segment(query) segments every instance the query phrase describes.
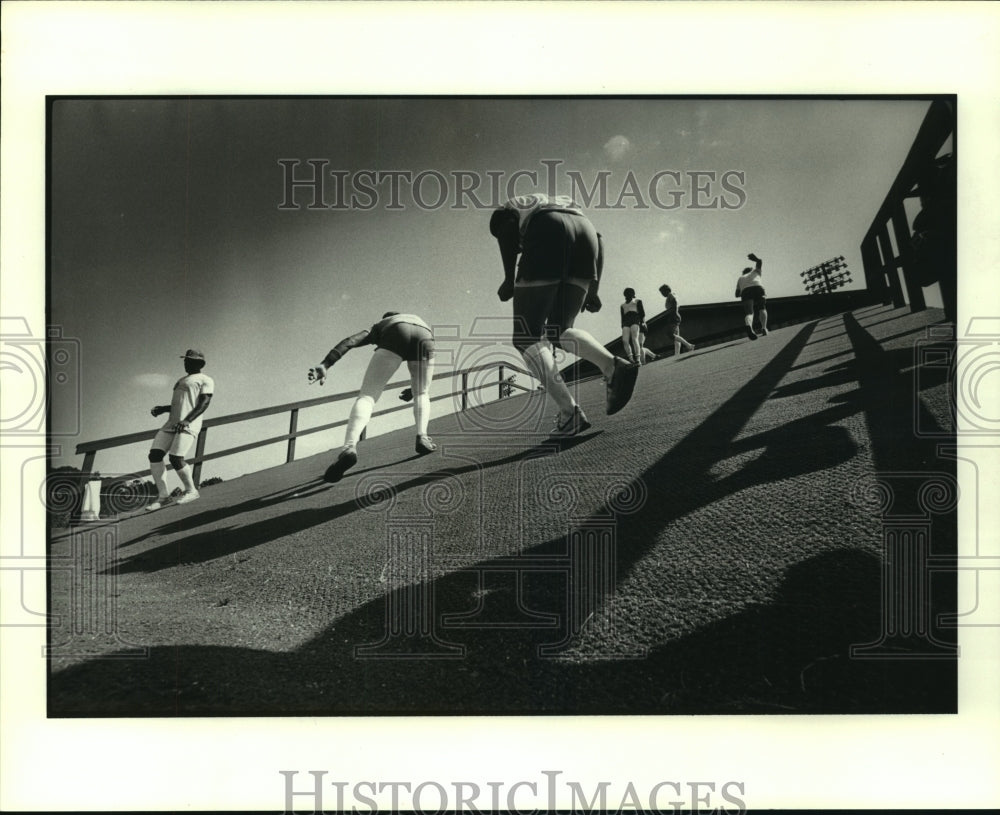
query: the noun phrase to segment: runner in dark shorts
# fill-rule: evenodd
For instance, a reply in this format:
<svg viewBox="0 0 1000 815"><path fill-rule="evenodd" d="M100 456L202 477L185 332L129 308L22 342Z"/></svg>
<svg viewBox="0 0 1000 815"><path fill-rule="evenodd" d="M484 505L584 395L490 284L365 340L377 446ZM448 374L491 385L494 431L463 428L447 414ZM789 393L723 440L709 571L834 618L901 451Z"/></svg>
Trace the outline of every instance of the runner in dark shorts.
<svg viewBox="0 0 1000 815"><path fill-rule="evenodd" d="M630 399L638 371L625 360L612 355L587 332L574 326L577 315L583 310L595 312L602 308L598 293L603 263L603 242L593 226L574 202L565 196L528 195L513 199L491 215L490 232L498 241L505 277L497 293L501 301L513 300L513 343L558 407L553 435L573 435L591 426L561 377L553 355L553 347L561 347L596 365L607 380L607 414L621 410Z"/></svg>

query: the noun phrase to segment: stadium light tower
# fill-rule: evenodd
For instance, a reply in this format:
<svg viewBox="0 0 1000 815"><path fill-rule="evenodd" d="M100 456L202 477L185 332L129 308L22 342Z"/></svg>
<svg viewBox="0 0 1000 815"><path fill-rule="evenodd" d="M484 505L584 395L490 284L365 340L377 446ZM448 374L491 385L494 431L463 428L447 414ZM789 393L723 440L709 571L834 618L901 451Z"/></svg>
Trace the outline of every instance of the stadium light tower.
<svg viewBox="0 0 1000 815"><path fill-rule="evenodd" d="M852 282L851 275L843 256L837 256L800 273L807 292L811 294L825 294Z"/></svg>

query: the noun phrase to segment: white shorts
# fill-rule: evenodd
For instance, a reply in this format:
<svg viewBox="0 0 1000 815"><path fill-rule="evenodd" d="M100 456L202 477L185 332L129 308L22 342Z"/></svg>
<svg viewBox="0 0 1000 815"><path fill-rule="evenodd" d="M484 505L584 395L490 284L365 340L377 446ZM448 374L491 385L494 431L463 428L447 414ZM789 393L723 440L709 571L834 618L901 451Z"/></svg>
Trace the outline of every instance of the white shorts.
<svg viewBox="0 0 1000 815"><path fill-rule="evenodd" d="M156 435L150 449L166 451L169 455L184 458L187 454L197 438L189 432L177 432L161 429Z"/></svg>

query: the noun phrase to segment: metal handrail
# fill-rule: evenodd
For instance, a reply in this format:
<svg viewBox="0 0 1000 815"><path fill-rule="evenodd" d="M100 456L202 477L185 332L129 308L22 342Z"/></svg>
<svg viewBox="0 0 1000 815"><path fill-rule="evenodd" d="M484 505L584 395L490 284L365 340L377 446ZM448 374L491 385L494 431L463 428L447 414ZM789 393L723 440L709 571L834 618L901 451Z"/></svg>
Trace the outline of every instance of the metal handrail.
<svg viewBox="0 0 1000 815"><path fill-rule="evenodd" d="M300 437L347 425L347 419L301 430L297 428L299 410L356 398L360 394L359 389L347 392L205 419L197 440L195 454L189 461L193 466L193 479L196 484L200 483L201 467L203 462L241 453L287 440L286 464L295 459L295 442ZM435 374L431 380L461 377L460 389L430 397L432 402L461 396L461 412L469 409L469 394L498 386L498 398L504 398L504 389L514 389L530 393L534 389L506 381L505 374L509 370L534 378L530 371L506 362L485 364L466 369ZM288 433L210 453L205 452L207 431L211 428L283 413L290 413ZM80 443L76 447L76 453L84 455L82 473L93 473L97 452L148 440L151 434L149 430ZM498 368L498 382L469 387L468 374ZM410 409L410 405L398 405L374 412L372 418ZM385 390L409 386L410 379L387 383ZM141 477L151 474L148 469L124 476L130 478Z"/></svg>

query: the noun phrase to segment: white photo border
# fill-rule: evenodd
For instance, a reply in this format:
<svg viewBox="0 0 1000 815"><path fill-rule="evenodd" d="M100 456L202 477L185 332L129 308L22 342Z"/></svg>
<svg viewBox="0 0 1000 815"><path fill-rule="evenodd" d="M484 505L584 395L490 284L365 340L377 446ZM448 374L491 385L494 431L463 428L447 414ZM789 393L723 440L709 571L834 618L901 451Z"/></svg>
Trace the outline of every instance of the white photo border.
<svg viewBox="0 0 1000 815"><path fill-rule="evenodd" d="M167 2L7 2L3 10L2 294L4 315L24 316L32 327L45 325L45 134L47 95L602 95L959 94L961 315L997 317L1000 306L991 276L1000 266L996 225L1000 155L1000 14L992 3L581 3L563 3ZM1000 628L962 629L958 716L445 718L47 719L43 628L3 628L1 810L280 810L285 804L283 770L325 770L331 780L471 781L541 781L543 771L559 771L587 786L600 780L647 789L662 781L742 782L749 808L975 808L1000 805L997 682ZM4 557L21 544L22 529L44 529L44 516L26 505L3 519ZM981 540L996 540L995 517L962 517L963 524L979 523ZM3 482L16 478L5 451Z"/></svg>

